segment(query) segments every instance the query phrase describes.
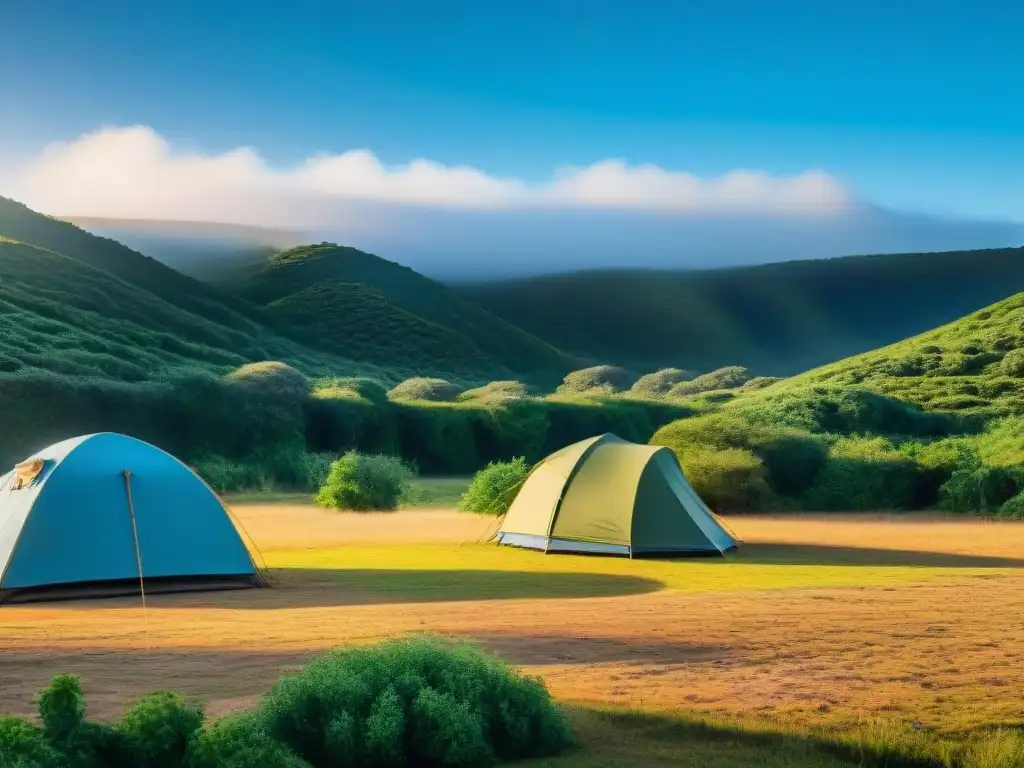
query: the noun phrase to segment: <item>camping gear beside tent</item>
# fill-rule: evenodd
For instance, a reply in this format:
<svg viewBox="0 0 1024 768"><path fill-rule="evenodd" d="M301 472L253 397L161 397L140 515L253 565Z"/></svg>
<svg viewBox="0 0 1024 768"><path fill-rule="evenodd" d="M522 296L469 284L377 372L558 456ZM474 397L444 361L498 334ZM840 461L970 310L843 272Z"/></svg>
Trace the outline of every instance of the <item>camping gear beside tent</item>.
<svg viewBox="0 0 1024 768"><path fill-rule="evenodd" d="M119 434L103 433L65 440L24 461L0 480L0 602L84 596L136 594L146 592L261 586L264 581L222 502L203 480L174 457L145 442Z"/></svg>
<svg viewBox="0 0 1024 768"><path fill-rule="evenodd" d="M737 542L689 485L674 453L669 448L631 443L609 433L572 444L550 455L531 471L501 524L497 538L499 543L554 552L578 552L635 556L709 553L720 554L737 546Z"/></svg>

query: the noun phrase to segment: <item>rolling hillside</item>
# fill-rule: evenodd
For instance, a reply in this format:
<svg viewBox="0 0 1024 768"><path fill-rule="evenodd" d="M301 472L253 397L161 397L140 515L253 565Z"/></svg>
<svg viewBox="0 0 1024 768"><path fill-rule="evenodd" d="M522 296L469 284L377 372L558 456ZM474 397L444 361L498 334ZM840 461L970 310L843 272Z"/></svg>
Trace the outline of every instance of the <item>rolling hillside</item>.
<svg viewBox="0 0 1024 768"><path fill-rule="evenodd" d="M565 350L592 360L651 370L666 366L703 370L741 364L762 375L789 375L885 345L951 321L1024 288L1024 248L1011 249L853 257L704 271L598 271L478 285L453 286L461 296Z"/></svg>
<svg viewBox="0 0 1024 768"><path fill-rule="evenodd" d="M1024 415L1024 292L1011 297L943 326L883 348L846 359L805 373L775 384L754 394L752 398L768 398L817 386L867 389L917 404L929 410L974 411L999 415Z"/></svg>
<svg viewBox="0 0 1024 768"><path fill-rule="evenodd" d="M258 269L241 297L184 275L113 240L94 235L71 224L35 212L18 203L0 197L0 307L0 353L2 370L43 369L69 374L140 380L172 367L197 366L220 370L259 360L285 360L312 375L372 375L388 383L416 375L442 375L472 383L505 378L559 378L572 367L570 359L541 342L455 297L444 287L410 271L371 256L323 261L321 249L296 249ZM301 256L309 250L317 257L307 260Z"/></svg>
<svg viewBox="0 0 1024 768"><path fill-rule="evenodd" d="M303 307L307 318L313 303L309 291L329 283L317 296L332 293L330 317L322 317L315 323L322 343L344 338L353 321L342 310L347 302L356 316L365 311L374 318L374 338L381 350L401 350L419 343L404 336L413 318L429 324L428 343L420 350L433 360L433 370L460 369L479 359L488 359L510 371L555 381L575 366L577 362L532 335L462 299L450 289L403 266L353 248L327 243L291 249L275 255L264 269L236 287L238 295L265 308L275 316L294 321L295 307ZM454 345L450 348L434 343L443 330ZM372 294L355 292L352 283L372 288ZM371 306L361 307L359 298L372 295ZM401 312L400 316L387 320L387 311Z"/></svg>
<svg viewBox="0 0 1024 768"><path fill-rule="evenodd" d="M129 381L144 380L168 368L194 366L218 369L234 367L253 360L282 359L311 372L332 373L345 370L370 370L356 363L313 350L242 319L233 325L218 322L131 284L107 272L61 254L10 240L0 240L0 371L13 372L25 369L40 369L72 375L99 376Z"/></svg>

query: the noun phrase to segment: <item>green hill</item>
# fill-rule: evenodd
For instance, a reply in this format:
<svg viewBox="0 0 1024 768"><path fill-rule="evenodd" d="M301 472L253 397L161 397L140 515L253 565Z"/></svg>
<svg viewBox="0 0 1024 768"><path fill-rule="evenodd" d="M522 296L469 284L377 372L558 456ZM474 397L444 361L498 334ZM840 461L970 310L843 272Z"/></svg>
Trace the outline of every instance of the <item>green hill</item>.
<svg viewBox="0 0 1024 768"><path fill-rule="evenodd" d="M386 323L394 329L409 321L408 314L467 339L472 348L460 343L450 351L431 346L444 354L433 359L435 367L464 367L479 359L489 359L497 366L535 378L557 380L574 367L576 362L548 344L467 301L445 286L421 275L409 268L353 248L326 243L295 248L276 254L265 268L237 287L238 295L257 304L267 306L327 282L365 285L375 290L374 306L366 310L383 322L381 312L390 306L407 314ZM320 333L330 335L330 320L325 318L320 322ZM352 323L344 318L336 333L340 334ZM297 302L309 306L308 295ZM356 298L349 288L348 300ZM386 338L380 340L382 346L388 343ZM414 344L407 339L402 346ZM356 305L354 313L363 311ZM429 335L437 336L437 328Z"/></svg>
<svg viewBox="0 0 1024 768"><path fill-rule="evenodd" d="M862 256L702 271L663 271L641 270L597 271L453 288L463 297L566 351L593 360L649 370L670 366L707 371L727 365L741 365L763 375L789 375L891 343L948 322L1024 288L1024 248L941 253Z"/></svg>
<svg viewBox="0 0 1024 768"><path fill-rule="evenodd" d="M423 319L395 305L376 289L362 284L328 280L267 304L267 311L287 322L322 347L351 358L390 366L400 359L407 368L423 373L441 372L470 375L494 366L466 336L443 326Z"/></svg>
<svg viewBox="0 0 1024 768"><path fill-rule="evenodd" d="M242 319L235 326L214 321L94 267L61 254L9 240L0 240L0 371L40 369L72 375L99 376L130 381L146 379L168 368L193 366L224 370L254 360L283 359L312 372L333 373L346 370L367 370L349 360L315 351Z"/></svg>
<svg viewBox="0 0 1024 768"><path fill-rule="evenodd" d="M769 398L814 387L867 389L919 405L928 410L976 412L998 415L1024 415L1024 293L1020 293L951 323L886 347L846 359L779 382L752 395L756 398Z"/></svg>

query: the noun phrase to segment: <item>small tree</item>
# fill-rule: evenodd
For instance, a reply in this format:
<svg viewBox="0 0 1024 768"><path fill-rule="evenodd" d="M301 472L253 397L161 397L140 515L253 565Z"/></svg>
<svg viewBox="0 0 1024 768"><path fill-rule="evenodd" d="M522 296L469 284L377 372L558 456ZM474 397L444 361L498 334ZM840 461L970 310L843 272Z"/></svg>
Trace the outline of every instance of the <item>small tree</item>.
<svg viewBox="0 0 1024 768"><path fill-rule="evenodd" d="M483 469L476 473L469 487L460 500L460 510L483 514L501 515L507 512L514 498L517 488L525 479L530 469L523 456L508 462L491 462Z"/></svg>
<svg viewBox="0 0 1024 768"><path fill-rule="evenodd" d="M351 450L331 465L330 472L315 498L315 504L327 508L363 511L396 509L400 498L406 490L414 472L399 458L382 455L366 455Z"/></svg>

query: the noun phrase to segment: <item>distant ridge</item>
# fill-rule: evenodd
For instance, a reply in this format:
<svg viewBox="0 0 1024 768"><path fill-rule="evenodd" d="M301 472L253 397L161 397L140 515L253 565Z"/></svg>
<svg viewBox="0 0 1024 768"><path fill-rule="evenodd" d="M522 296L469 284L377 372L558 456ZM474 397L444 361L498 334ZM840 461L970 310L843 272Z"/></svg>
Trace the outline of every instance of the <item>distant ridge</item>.
<svg viewBox="0 0 1024 768"><path fill-rule="evenodd" d="M897 341L942 324L1024 289L1024 247L970 251L842 257L706 270L599 270L452 287L463 297L573 354L643 369L672 366L703 371L737 363L762 374L788 375Z"/></svg>

